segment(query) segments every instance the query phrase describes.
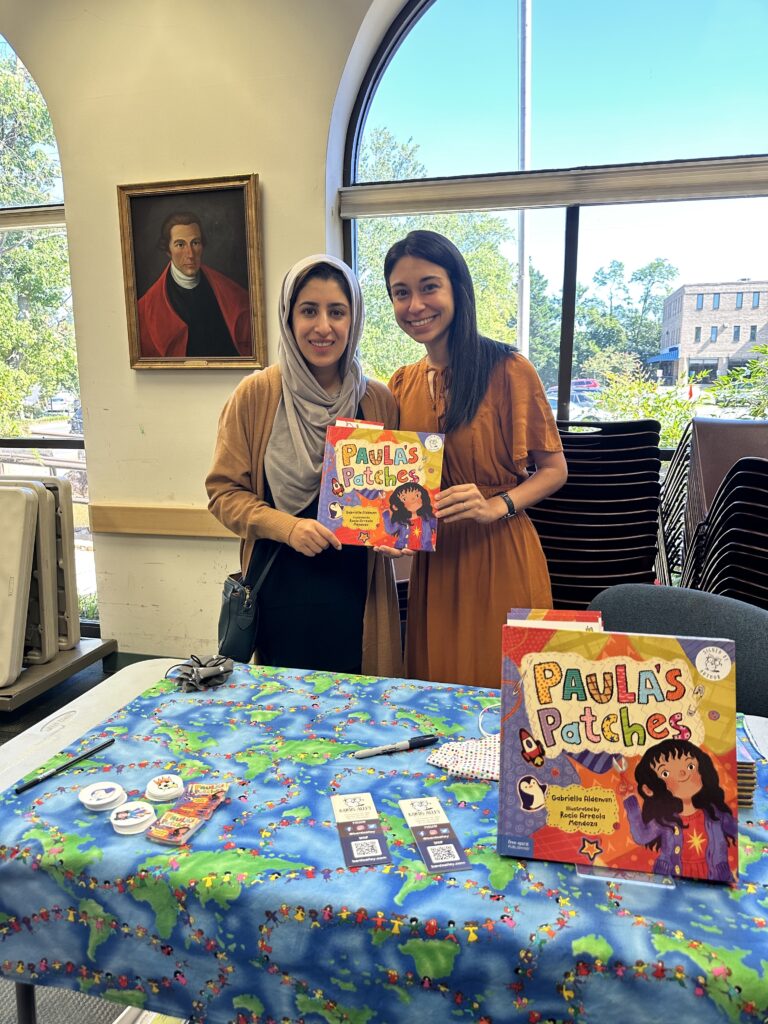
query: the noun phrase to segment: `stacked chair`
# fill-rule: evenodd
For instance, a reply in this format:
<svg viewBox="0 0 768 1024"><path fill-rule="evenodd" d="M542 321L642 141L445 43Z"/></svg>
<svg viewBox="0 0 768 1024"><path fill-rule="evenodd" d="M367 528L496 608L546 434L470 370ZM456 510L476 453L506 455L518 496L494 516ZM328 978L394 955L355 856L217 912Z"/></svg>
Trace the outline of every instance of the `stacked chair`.
<svg viewBox="0 0 768 1024"><path fill-rule="evenodd" d="M697 523L691 543L686 554L681 581L683 586L735 598L768 610L768 459L748 456L737 460L725 475L703 519Z"/></svg>
<svg viewBox="0 0 768 1024"><path fill-rule="evenodd" d="M662 487L660 513L657 575L660 582L733 597L762 608L768 608L768 569L766 565L766 545L768 538L768 430L763 420L731 420L697 417L692 420L675 451Z"/></svg>
<svg viewBox="0 0 768 1024"><path fill-rule="evenodd" d="M29 488L0 488L0 528L3 538L3 553L0 562L0 675L0 686L5 686L14 681L21 669L32 568L37 512L37 498Z"/></svg>
<svg viewBox="0 0 768 1024"><path fill-rule="evenodd" d="M662 481L658 530L658 550L656 566L656 572L659 582L664 585L672 585L678 582L682 573L685 539L685 516L688 487L692 430L691 421L685 428Z"/></svg>
<svg viewBox="0 0 768 1024"><path fill-rule="evenodd" d="M619 583L654 583L660 492L660 424L652 419L624 422L557 423L570 473L564 488L527 511L538 532L549 565L555 609L585 609L599 591Z"/></svg>
<svg viewBox="0 0 768 1024"><path fill-rule="evenodd" d="M728 472L740 458L750 456L768 459L768 432L765 421L751 420L734 420L697 417L692 420L690 460L685 515L685 553L693 542L698 525L707 517L717 491Z"/></svg>
<svg viewBox="0 0 768 1024"><path fill-rule="evenodd" d="M59 652L74 648L80 640L80 629L76 579L71 484L57 477L31 478L3 476L0 480L0 616L0 687L11 686L22 673L24 666L45 664L52 661Z"/></svg>

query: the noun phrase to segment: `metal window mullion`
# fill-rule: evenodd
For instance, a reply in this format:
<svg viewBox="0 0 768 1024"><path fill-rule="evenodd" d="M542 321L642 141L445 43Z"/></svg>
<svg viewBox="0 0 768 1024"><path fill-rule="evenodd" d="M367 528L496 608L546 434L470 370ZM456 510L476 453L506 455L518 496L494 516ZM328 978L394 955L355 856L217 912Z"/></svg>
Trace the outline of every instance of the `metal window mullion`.
<svg viewBox="0 0 768 1024"><path fill-rule="evenodd" d="M570 417L570 398L575 326L575 316L577 285L578 246L579 226L579 206L567 207L565 226L563 282L561 308L561 328L558 371L558 419L567 421Z"/></svg>

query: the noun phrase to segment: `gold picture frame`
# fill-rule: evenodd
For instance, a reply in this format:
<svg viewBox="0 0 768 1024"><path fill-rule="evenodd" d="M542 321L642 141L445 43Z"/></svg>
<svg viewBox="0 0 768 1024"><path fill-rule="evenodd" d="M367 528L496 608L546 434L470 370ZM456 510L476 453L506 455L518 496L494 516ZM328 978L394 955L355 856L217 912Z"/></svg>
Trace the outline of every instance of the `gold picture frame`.
<svg viewBox="0 0 768 1024"><path fill-rule="evenodd" d="M267 363L259 205L258 174L238 176L117 186L131 368L138 369L263 368Z"/></svg>

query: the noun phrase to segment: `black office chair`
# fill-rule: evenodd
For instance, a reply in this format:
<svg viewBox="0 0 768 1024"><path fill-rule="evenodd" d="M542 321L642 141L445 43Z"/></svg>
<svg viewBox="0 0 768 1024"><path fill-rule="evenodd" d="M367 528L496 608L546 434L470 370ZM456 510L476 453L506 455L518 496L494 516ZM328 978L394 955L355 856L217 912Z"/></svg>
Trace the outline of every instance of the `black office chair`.
<svg viewBox="0 0 768 1024"><path fill-rule="evenodd" d="M737 694L737 709L747 714L768 717L768 611L742 601L716 594L679 587L639 584L620 584L601 591L590 603L588 608L602 610L604 629L611 631L732 639L735 643Z"/></svg>

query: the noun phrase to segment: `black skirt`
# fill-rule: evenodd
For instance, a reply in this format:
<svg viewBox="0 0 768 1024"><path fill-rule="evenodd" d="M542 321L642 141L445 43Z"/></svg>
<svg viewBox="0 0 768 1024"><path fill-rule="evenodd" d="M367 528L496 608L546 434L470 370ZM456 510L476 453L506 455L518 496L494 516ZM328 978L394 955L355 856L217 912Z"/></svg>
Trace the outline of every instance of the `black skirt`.
<svg viewBox="0 0 768 1024"><path fill-rule="evenodd" d="M278 553L259 592L258 657L262 664L285 668L312 669L342 673L361 673L362 637L367 578L367 551L364 547L344 546L340 551L330 548L313 557L302 555L286 544L280 544ZM257 545L257 560L263 564L274 549L274 541L259 541ZM316 497L311 504L298 515L302 518L316 518L318 501ZM271 503L271 493L266 496Z"/></svg>

